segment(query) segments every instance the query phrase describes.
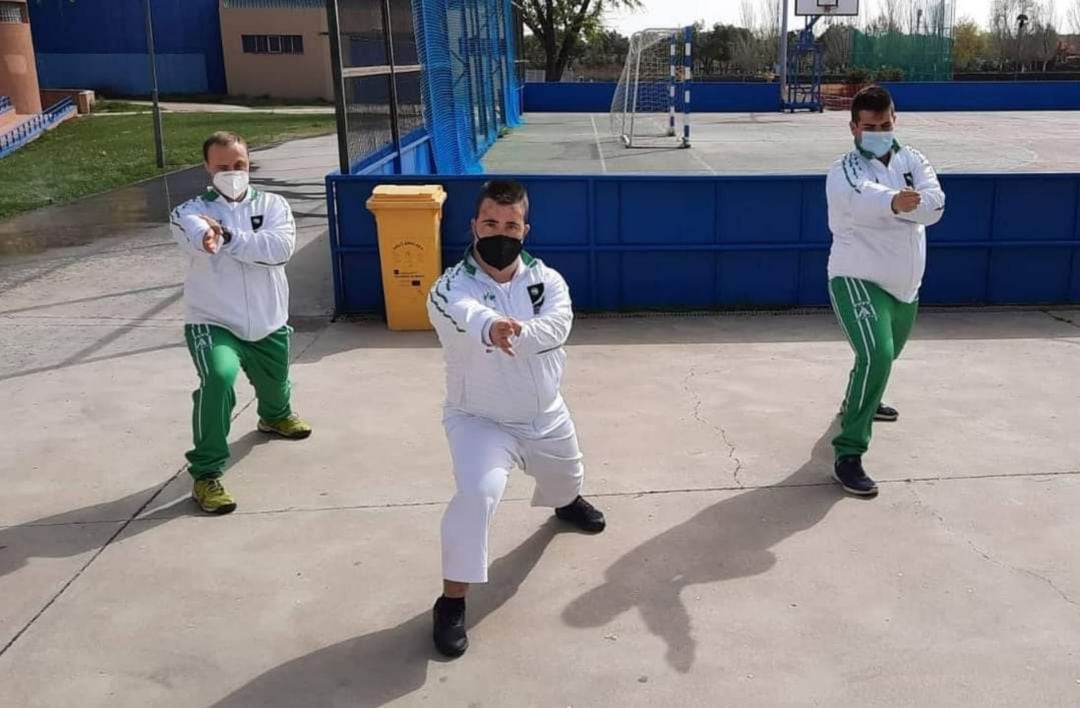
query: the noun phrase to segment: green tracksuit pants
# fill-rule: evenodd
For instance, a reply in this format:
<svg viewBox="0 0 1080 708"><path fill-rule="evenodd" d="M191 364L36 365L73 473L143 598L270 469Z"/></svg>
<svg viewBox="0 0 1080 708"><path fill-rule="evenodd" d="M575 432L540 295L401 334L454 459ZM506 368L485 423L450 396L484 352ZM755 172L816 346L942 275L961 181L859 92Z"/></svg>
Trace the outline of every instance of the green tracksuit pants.
<svg viewBox="0 0 1080 708"><path fill-rule="evenodd" d="M832 442L837 457L865 454L870 442L874 415L882 400L889 378L893 362L898 358L910 335L916 318L919 302L903 303L871 282L853 278L839 277L831 280L829 286L833 308L844 332L855 353L855 364L849 376L840 433Z"/></svg>
<svg viewBox="0 0 1080 708"><path fill-rule="evenodd" d="M290 399L289 365L291 328L285 326L261 340L254 342L243 341L229 331L216 325L190 324L185 326L185 338L200 379L200 387L192 393L194 406L192 419L194 448L186 454L190 474L196 479L221 476L229 457L228 437L235 401L234 384L239 371L243 369L256 392L259 418L269 421L276 421L291 416Z"/></svg>

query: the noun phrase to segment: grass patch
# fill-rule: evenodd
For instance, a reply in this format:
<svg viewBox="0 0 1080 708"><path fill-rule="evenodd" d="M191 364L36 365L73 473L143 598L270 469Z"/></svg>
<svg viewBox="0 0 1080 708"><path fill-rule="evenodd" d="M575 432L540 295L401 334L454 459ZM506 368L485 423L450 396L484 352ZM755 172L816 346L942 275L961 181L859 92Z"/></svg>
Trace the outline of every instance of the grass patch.
<svg viewBox="0 0 1080 708"><path fill-rule="evenodd" d="M94 103L93 108L93 113L139 112L140 113L153 111L151 107L139 104L131 103L123 101L99 100Z"/></svg>
<svg viewBox="0 0 1080 708"><path fill-rule="evenodd" d="M144 115L83 117L66 123L0 161L0 219L45 206L70 201L84 196L117 188L160 174L155 164L152 116ZM167 171L202 163L201 145L204 139L215 130L232 130L245 136L252 149L286 139L332 133L335 129L334 115L301 115L226 113L164 113L163 118Z"/></svg>

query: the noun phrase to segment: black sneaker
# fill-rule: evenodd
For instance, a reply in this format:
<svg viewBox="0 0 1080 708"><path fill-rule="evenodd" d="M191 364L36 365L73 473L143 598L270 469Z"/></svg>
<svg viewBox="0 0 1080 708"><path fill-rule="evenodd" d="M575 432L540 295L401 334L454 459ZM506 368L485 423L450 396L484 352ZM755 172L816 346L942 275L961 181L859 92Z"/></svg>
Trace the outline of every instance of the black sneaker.
<svg viewBox="0 0 1080 708"><path fill-rule="evenodd" d="M875 412L873 420L879 422L893 422L898 421L899 413L896 409L884 404L880 404ZM842 417L846 411L846 401L839 410L838 415Z"/></svg>
<svg viewBox="0 0 1080 708"><path fill-rule="evenodd" d="M457 658L464 654L468 648L468 641L465 629L465 599L453 599L442 596L436 602L433 609L433 640L438 651L445 656L452 658Z"/></svg>
<svg viewBox="0 0 1080 708"><path fill-rule="evenodd" d="M867 476L862 466L861 457L857 455L850 455L839 458L834 465L833 477L850 494L866 497L872 497L878 495L878 486L871 478Z"/></svg>
<svg viewBox="0 0 1080 708"><path fill-rule="evenodd" d="M874 421L887 422L894 422L898 420L899 414L896 409L881 403L877 409L874 416Z"/></svg>
<svg viewBox="0 0 1080 708"><path fill-rule="evenodd" d="M579 495L571 504L555 509L555 514L560 520L574 524L581 530L588 533L598 533L604 530L606 523L604 514Z"/></svg>

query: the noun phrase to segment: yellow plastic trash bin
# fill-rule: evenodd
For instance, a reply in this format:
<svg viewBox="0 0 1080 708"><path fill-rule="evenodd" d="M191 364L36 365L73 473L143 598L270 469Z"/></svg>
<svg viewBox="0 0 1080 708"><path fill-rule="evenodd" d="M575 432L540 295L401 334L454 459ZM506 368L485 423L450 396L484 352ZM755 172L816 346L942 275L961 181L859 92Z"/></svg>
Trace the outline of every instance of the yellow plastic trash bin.
<svg viewBox="0 0 1080 708"><path fill-rule="evenodd" d="M440 185L382 185L375 188L366 205L376 218L380 259L388 327L392 330L428 330L432 328L428 319L426 304L428 293L434 282L441 274L441 248L440 229L443 205L447 195Z"/></svg>

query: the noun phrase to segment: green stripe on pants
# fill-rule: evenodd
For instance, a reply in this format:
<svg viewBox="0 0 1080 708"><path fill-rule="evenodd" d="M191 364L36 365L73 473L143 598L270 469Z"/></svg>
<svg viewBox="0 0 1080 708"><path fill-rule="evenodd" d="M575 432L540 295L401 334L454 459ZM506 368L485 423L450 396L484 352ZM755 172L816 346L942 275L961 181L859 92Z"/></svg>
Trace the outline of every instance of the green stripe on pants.
<svg viewBox="0 0 1080 708"><path fill-rule="evenodd" d="M256 392L259 417L270 422L290 416L289 350L291 331L287 326L256 342L248 342L238 338L226 329L212 325L185 325L185 338L200 379L200 386L193 394L192 426L194 446L186 455L189 473L196 479L221 475L229 458L228 438L235 399L234 384L239 370L243 369Z"/></svg>
<svg viewBox="0 0 1080 708"><path fill-rule="evenodd" d="M832 441L837 458L849 455L863 455L868 449L872 432L873 417L883 397L889 378L893 361L899 357L913 328L919 303L903 303L871 282L852 278L833 278L829 284L832 305L842 328L855 353L855 364L849 377L840 434Z"/></svg>

